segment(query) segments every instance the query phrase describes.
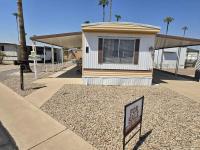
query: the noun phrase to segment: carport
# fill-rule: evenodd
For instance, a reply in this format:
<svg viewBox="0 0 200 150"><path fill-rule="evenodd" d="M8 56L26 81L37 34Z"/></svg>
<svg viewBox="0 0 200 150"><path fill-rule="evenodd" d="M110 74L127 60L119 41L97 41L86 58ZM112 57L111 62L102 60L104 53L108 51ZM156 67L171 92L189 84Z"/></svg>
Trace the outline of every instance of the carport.
<svg viewBox="0 0 200 150"><path fill-rule="evenodd" d="M34 36L30 38L33 41L35 41L52 45L64 48L64 49L77 48L82 48L82 32L71 32L69 33L54 34L50 35ZM156 36L156 40L154 48L154 50L158 50L168 48L179 47L177 59L177 66L174 74L176 75L178 71L178 66L180 55L179 57L180 53L182 47L193 46L195 46L200 45L200 39L191 38L178 36L167 35L161 34L157 34ZM199 58L196 65L196 70L200 70L200 58Z"/></svg>
<svg viewBox="0 0 200 150"><path fill-rule="evenodd" d="M176 68L174 74L176 77L178 73L178 71L179 62L180 56L181 48L191 46L196 46L200 45L200 39L190 38L186 37L174 36L169 35L157 34L156 38L155 49L155 50L159 50L163 49L163 50L167 48L173 48L178 47L178 54L176 60ZM198 58L195 68L197 71L200 70L200 58ZM162 67L161 65L159 69L162 70ZM161 59L163 59L163 55L162 57ZM164 60L160 60L162 61ZM160 64L162 65L162 63Z"/></svg>

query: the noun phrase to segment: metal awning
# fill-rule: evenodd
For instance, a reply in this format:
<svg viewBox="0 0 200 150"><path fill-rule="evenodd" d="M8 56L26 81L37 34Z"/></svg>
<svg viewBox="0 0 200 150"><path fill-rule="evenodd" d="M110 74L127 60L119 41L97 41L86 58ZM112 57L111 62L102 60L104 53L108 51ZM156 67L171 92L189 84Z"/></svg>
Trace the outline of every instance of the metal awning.
<svg viewBox="0 0 200 150"><path fill-rule="evenodd" d="M155 46L155 50L166 48L180 47L193 46L200 45L200 39L190 38L177 36L165 35L161 34L157 34L156 37Z"/></svg>
<svg viewBox="0 0 200 150"><path fill-rule="evenodd" d="M73 32L69 33L55 34L50 35L36 36L34 36L30 38L31 40L40 42L44 43L61 47L66 48L81 48L82 46L82 32ZM200 39L189 38L177 36L165 35L161 34L157 34L156 37L155 46L155 50L166 48L180 47L193 46L200 45Z"/></svg>
<svg viewBox="0 0 200 150"><path fill-rule="evenodd" d="M34 36L33 35L30 39L34 41L40 42L52 45L61 47L66 48L81 48L82 46L82 32L72 32L68 33L54 34L50 35Z"/></svg>

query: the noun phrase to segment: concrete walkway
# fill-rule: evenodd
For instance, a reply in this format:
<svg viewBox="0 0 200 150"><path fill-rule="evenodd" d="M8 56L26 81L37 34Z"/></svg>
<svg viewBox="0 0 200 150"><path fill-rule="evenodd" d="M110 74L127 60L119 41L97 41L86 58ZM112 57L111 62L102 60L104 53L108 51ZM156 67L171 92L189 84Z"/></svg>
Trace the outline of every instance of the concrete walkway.
<svg viewBox="0 0 200 150"><path fill-rule="evenodd" d="M68 149L71 150L94 149L93 147L78 136L72 132L68 130L62 125L46 114L42 111L23 99L22 97L18 95L7 87L0 83L0 93L1 97L0 104L0 118L2 123L7 130L15 141L20 150L34 149L47 150L56 150L54 149L64 150Z"/></svg>
<svg viewBox="0 0 200 150"><path fill-rule="evenodd" d="M161 85L171 89L175 91L180 94L185 96L196 101L200 102L200 83L194 81L180 80L162 80L167 83L161 83Z"/></svg>
<svg viewBox="0 0 200 150"><path fill-rule="evenodd" d="M189 98L197 101L200 102L200 83L198 82L187 79L180 77L177 78L173 75L163 72L159 71L155 71L154 74L155 75L154 80L155 78L157 83L160 83L161 86L164 86L171 89L176 92Z"/></svg>
<svg viewBox="0 0 200 150"><path fill-rule="evenodd" d="M43 79L40 79L35 82L36 83L42 84L46 86L45 87L36 91L25 97L25 100L29 101L31 103L35 106L39 108L55 94L63 85L68 84L83 84L83 82L81 78L47 78Z"/></svg>

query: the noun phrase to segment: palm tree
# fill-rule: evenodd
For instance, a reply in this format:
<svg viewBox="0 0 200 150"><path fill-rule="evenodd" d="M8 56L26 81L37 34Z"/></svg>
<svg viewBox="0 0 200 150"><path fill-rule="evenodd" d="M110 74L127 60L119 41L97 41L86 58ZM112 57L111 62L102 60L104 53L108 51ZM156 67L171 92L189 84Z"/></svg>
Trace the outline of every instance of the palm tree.
<svg viewBox="0 0 200 150"><path fill-rule="evenodd" d="M115 15L116 20L118 23L120 19L121 21L121 16L119 15Z"/></svg>
<svg viewBox="0 0 200 150"><path fill-rule="evenodd" d="M164 19L164 23L168 24L167 25L166 32L166 36L168 33L170 23L174 21L174 18L169 16L165 18Z"/></svg>
<svg viewBox="0 0 200 150"><path fill-rule="evenodd" d="M88 20L83 23L88 24L91 22L89 21Z"/></svg>
<svg viewBox="0 0 200 150"><path fill-rule="evenodd" d="M17 11L18 16L19 32L20 33L19 40L20 40L19 43L20 46L18 47L20 47L18 55L18 59L20 62L21 63L25 64L24 65L24 72L31 72L31 70L29 64L28 57L28 53L26 45L25 31L24 24L23 11L22 0L17 0L18 12Z"/></svg>
<svg viewBox="0 0 200 150"><path fill-rule="evenodd" d="M109 20L111 23L112 19L112 0L109 1L110 5L110 13Z"/></svg>
<svg viewBox="0 0 200 150"><path fill-rule="evenodd" d="M99 0L99 6L100 4L103 8L103 23L105 20L105 7L108 6L109 3L108 0Z"/></svg>
<svg viewBox="0 0 200 150"><path fill-rule="evenodd" d="M164 23L168 24L167 25L166 30L166 36L168 33L170 23L174 21L174 18L169 16L165 18L164 19ZM161 60L160 69L162 69L163 62L164 52L164 48L162 49Z"/></svg>
<svg viewBox="0 0 200 150"><path fill-rule="evenodd" d="M186 32L189 28L187 26L183 26L185 27L182 27L183 32L184 30L183 36L185 36Z"/></svg>

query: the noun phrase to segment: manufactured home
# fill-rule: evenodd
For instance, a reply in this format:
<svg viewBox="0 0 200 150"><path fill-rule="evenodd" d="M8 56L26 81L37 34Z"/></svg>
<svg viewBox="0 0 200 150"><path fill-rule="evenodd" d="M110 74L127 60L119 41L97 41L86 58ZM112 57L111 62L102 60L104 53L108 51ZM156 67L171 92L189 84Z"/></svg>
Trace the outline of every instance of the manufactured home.
<svg viewBox="0 0 200 150"><path fill-rule="evenodd" d="M141 24L129 23L93 23L95 24L82 25L82 34L83 63L82 78L86 84L114 85L152 85L152 72L153 68L152 61L151 48L154 47L156 34L160 32L160 28L155 26Z"/></svg>
<svg viewBox="0 0 200 150"><path fill-rule="evenodd" d="M12 63L17 61L18 60L18 56L19 46L17 44L11 43L0 43L0 51L4 53L6 55L3 59L4 62L7 63ZM38 60L39 62L43 62L44 60L44 47L40 46L36 46L36 53L38 56ZM51 47L45 46L45 61L51 61L52 57ZM61 56L60 49L56 48L54 48L54 62L61 62ZM27 45L27 48L29 55L32 50L32 46ZM28 60L32 61L31 59Z"/></svg>
<svg viewBox="0 0 200 150"><path fill-rule="evenodd" d="M164 49L163 57L163 61L162 68L165 69L175 69L177 64L177 57L180 56L178 65L178 68L185 68L190 67L194 68L196 64L198 58L200 54L200 51L198 47L185 47L181 48L177 47L175 48L170 48ZM160 49L155 52L154 65L157 69L158 68L162 65L161 64L162 50ZM180 52L180 55L179 54Z"/></svg>
<svg viewBox="0 0 200 150"><path fill-rule="evenodd" d="M74 48L81 49L82 51L82 78L85 84L88 85L92 84L99 85L151 85L152 83L153 66L155 58L154 52L160 49L166 48L181 47L200 45L200 40L198 39L189 38L167 35L159 34L160 30L160 27L144 24L133 23L127 22L101 22L97 23L84 24L81 26L82 32L77 32L65 33L48 35L36 36L31 37L31 40L34 41L49 44L55 46L61 47L64 51L64 52Z"/></svg>

